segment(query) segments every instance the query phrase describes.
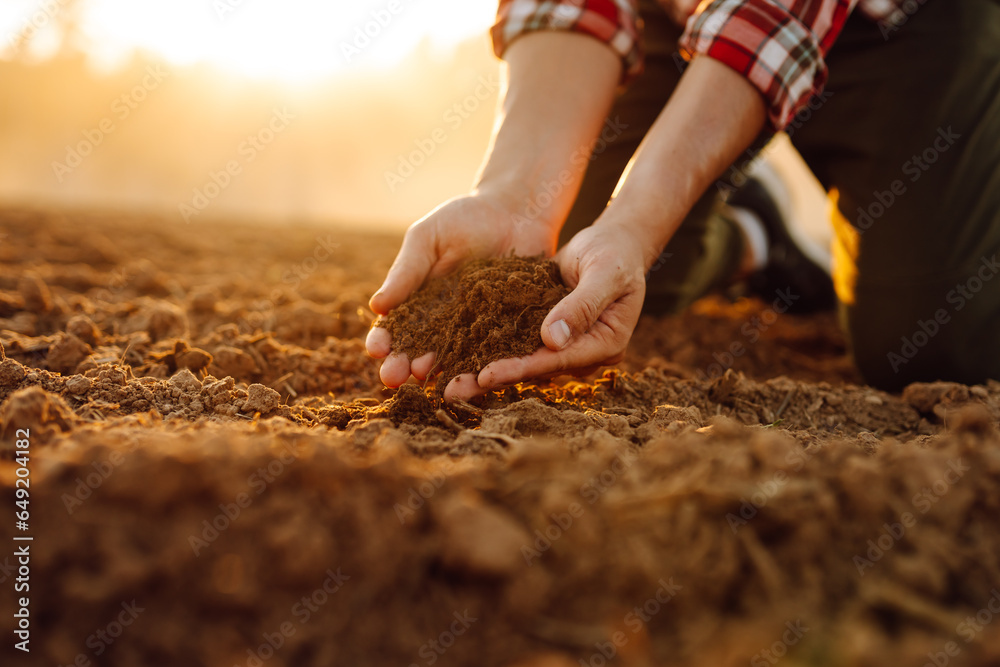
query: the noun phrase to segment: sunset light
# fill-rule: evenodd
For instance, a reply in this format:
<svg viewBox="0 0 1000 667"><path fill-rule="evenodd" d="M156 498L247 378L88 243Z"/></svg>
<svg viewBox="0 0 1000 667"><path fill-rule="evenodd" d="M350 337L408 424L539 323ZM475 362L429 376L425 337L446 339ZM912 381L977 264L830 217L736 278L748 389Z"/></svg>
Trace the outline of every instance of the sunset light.
<svg viewBox="0 0 1000 667"><path fill-rule="evenodd" d="M297 82L316 80L351 68L386 67L398 64L422 42L428 41L433 49L446 50L465 39L485 32L494 18L495 3L490 0L456 3L443 0L360 0L356 2L329 2L322 0L84 0L75 5L69 0L51 0L47 2L7 1L0 10L0 56L9 57L26 34L37 34L30 44L33 57L45 57L57 44L56 30L67 8L75 7L79 46L102 70L116 67L138 49L180 66L204 63L252 77Z"/></svg>

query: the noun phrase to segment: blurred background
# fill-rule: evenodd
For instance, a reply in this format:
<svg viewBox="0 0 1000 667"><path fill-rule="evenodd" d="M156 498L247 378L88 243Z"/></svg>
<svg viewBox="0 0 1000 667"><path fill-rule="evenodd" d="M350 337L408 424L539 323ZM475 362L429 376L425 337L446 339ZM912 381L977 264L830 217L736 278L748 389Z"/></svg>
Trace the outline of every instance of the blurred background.
<svg viewBox="0 0 1000 667"><path fill-rule="evenodd" d="M487 33L496 9L494 0L154 0L4 0L0 7L0 206L144 209L173 216L181 223L234 215L272 221L345 222L400 227L469 187L488 141L499 80Z"/></svg>
<svg viewBox="0 0 1000 667"><path fill-rule="evenodd" d="M146 211L189 223L236 216L242 221L338 223L399 230L444 200L468 190L488 142L499 85L499 65L492 52L487 31L494 20L495 0L6 0L0 3L0 206ZM795 207L818 235L826 233L823 197L785 139L766 159L785 175Z"/></svg>

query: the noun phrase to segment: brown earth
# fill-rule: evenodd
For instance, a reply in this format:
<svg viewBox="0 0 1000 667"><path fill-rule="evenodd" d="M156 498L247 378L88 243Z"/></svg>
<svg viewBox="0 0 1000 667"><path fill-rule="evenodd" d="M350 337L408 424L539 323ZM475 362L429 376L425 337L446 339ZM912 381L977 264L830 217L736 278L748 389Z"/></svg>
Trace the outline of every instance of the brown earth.
<svg viewBox="0 0 1000 667"><path fill-rule="evenodd" d="M514 387L467 408L448 408L417 384L385 391L361 344L372 317L365 305L396 252L398 237L335 229L228 224L184 226L153 218L5 211L0 217L0 480L10 512L0 523L0 624L3 665L581 665L851 665L996 664L1000 656L996 601L1000 598L1000 385L914 384L897 396L858 384L832 315L794 318L757 301L705 299L683 316L642 319L624 364L593 378ZM16 596L30 595L30 655L12 650ZM22 462L30 470L29 529L15 527L15 485ZM17 579L14 536L30 536L29 591L13 593Z"/></svg>
<svg viewBox="0 0 1000 667"><path fill-rule="evenodd" d="M435 367L441 371L436 381L439 395L452 378L463 373L477 373L495 360L527 356L543 345L540 333L542 323L550 309L570 292L562 282L558 265L552 260L511 256L503 258L474 260L450 275L432 279L376 324L387 329L392 337L392 350L415 359L429 352L435 352Z"/></svg>

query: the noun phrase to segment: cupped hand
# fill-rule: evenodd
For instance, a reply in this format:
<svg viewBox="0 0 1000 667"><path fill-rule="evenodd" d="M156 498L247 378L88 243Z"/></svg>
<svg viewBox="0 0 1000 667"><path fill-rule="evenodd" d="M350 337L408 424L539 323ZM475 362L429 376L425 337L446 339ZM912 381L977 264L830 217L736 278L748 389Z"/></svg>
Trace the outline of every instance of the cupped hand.
<svg viewBox="0 0 1000 667"><path fill-rule="evenodd" d="M638 239L627 230L616 226L595 224L579 232L555 257L560 266L564 282L573 290L551 310L542 324L541 335L544 346L529 356L492 362L479 373L475 384L467 383L449 388L451 398L467 399L490 390L535 378L551 377L563 374L586 375L602 366L615 364L622 360L629 340L638 320L645 294L645 252Z"/></svg>
<svg viewBox="0 0 1000 667"><path fill-rule="evenodd" d="M527 256L542 254L549 256L555 251L558 230L547 224L529 220L498 199L482 194L472 194L448 201L414 224L407 230L400 250L381 287L370 300L370 307L375 314L384 315L404 301L428 279L447 274L465 261L478 258L502 256L511 253ZM366 349L372 357L385 359L380 369L381 380L387 387L398 387L412 376L424 380L436 365L433 351L413 360L402 354L391 352L391 337L387 329L373 326L366 339ZM445 398L451 400L481 393L474 374L457 376L446 389Z"/></svg>

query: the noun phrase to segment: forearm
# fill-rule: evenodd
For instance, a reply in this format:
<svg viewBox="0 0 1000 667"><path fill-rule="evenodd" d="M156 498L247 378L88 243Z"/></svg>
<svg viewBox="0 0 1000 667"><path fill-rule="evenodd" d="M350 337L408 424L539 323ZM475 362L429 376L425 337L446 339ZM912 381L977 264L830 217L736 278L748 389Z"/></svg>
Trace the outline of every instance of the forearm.
<svg viewBox="0 0 1000 667"><path fill-rule="evenodd" d="M702 194L757 136L764 125L766 114L765 104L758 90L734 70L708 57L698 57L693 61L667 104L643 141L613 201L595 224L620 226L640 239L647 251L646 268L650 267L689 211Z"/></svg>
<svg viewBox="0 0 1000 667"><path fill-rule="evenodd" d="M476 185L477 191L500 198L513 210L526 212L525 217L534 217L542 224L561 226L577 194L593 143L610 108L621 73L620 58L605 45L590 37L557 31L543 31L521 37L506 51L507 84L487 158Z"/></svg>

